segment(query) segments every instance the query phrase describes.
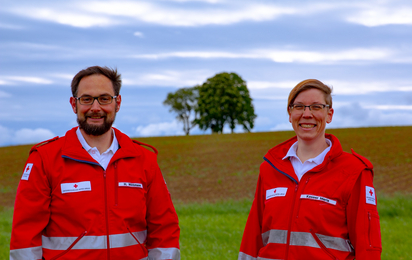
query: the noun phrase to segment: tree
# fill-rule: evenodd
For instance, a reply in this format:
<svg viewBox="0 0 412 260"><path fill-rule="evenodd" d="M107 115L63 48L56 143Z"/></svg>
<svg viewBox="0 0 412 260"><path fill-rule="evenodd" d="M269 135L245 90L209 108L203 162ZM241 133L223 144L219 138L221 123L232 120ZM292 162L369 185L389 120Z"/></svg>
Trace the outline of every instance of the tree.
<svg viewBox="0 0 412 260"><path fill-rule="evenodd" d="M200 86L197 87L198 93L196 113L198 114L198 118L193 121L203 130L209 129L210 127L213 133L222 133L225 123L228 123L232 134L237 124L242 125L244 130L249 132L254 126L254 121L257 116L255 115L251 97L247 88L246 83L240 76L235 73L228 73L225 72L214 75L216 76L210 78Z"/></svg>
<svg viewBox="0 0 412 260"><path fill-rule="evenodd" d="M177 113L176 119L183 122L183 130L187 136L190 131L196 124L190 121L192 110L194 114L197 102L197 87L192 88L183 88L179 89L174 93L168 93L166 100L162 103L171 107L168 111Z"/></svg>

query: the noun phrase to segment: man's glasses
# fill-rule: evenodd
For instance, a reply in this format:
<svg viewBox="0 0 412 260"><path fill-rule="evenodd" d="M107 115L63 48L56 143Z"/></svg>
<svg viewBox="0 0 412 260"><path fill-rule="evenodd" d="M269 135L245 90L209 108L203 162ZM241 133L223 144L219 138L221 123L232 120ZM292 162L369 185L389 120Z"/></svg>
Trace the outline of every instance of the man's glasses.
<svg viewBox="0 0 412 260"><path fill-rule="evenodd" d="M306 106L307 105L299 104L293 104L289 106L292 111L299 111L303 113L305 111L306 107L308 107L311 112L315 112L323 110L326 107L330 108L329 107L329 105L323 104L313 104Z"/></svg>
<svg viewBox="0 0 412 260"><path fill-rule="evenodd" d="M89 96L87 95L83 95L85 96L77 97L74 99L78 100L81 105L92 105L96 99L100 105L107 105L112 103L113 99L117 98L117 96L103 95L96 97Z"/></svg>

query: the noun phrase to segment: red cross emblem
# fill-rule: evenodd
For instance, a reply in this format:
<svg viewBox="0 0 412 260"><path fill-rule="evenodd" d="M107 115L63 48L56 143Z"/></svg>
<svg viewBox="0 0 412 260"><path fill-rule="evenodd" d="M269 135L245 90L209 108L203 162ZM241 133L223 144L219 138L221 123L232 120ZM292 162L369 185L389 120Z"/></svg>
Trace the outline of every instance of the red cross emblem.
<svg viewBox="0 0 412 260"><path fill-rule="evenodd" d="M77 188L79 186L76 184L75 183L74 188Z"/></svg>
<svg viewBox="0 0 412 260"><path fill-rule="evenodd" d="M371 189L369 192L371 196L373 195L373 191Z"/></svg>

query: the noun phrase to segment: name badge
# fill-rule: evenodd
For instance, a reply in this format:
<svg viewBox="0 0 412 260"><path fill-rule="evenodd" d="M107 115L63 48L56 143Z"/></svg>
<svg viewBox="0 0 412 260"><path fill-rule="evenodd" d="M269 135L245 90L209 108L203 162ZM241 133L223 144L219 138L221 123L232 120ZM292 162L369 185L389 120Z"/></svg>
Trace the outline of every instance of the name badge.
<svg viewBox="0 0 412 260"><path fill-rule="evenodd" d="M61 186L61 190L62 194L69 193L87 191L91 191L91 185L90 181L83 181L85 182L69 183L62 183Z"/></svg>
<svg viewBox="0 0 412 260"><path fill-rule="evenodd" d="M286 196L287 190L288 188L283 187L279 187L277 188L266 190L266 200L270 199L271 198L278 197L282 197Z"/></svg>
<svg viewBox="0 0 412 260"><path fill-rule="evenodd" d="M334 205L336 205L337 202L334 200L329 199L324 197L314 195L302 194L300 198L303 199L308 199L313 200L320 201Z"/></svg>
<svg viewBox="0 0 412 260"><path fill-rule="evenodd" d="M143 185L141 183L137 183L123 182L119 182L119 187L123 187L138 188L143 188Z"/></svg>

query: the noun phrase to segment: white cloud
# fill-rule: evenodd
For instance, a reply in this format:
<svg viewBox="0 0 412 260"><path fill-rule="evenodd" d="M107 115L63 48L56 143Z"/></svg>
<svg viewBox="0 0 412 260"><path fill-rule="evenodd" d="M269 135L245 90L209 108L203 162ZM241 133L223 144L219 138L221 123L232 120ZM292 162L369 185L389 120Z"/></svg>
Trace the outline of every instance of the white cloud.
<svg viewBox="0 0 412 260"><path fill-rule="evenodd" d="M408 2L374 0L360 1L349 1L338 3L333 3L322 1L313 1L306 3L295 1L275 4L270 1L230 1L208 0L138 1L81 1L65 2L48 1L38 2L27 2L23 5L18 3L11 3L3 9L22 16L78 27L109 26L134 23L137 21L167 26L192 26L215 25L225 25L248 21L266 21L273 20L285 15L306 16L313 14L320 15L324 13L338 12L337 19L341 17L348 22L360 24L367 26L378 26L390 24L412 24L412 8Z"/></svg>
<svg viewBox="0 0 412 260"><path fill-rule="evenodd" d="M36 5L25 4L8 8L13 13L30 18L49 21L76 27L110 26L120 24L131 23L137 21L162 25L167 26L189 26L218 25L224 25L236 23L244 21L263 21L272 20L283 15L288 15L300 12L298 8L283 7L265 3L231 2L227 1L221 2L211 0L207 1L197 1L204 3L199 8L184 6L184 0L171 2L141 1L72 1L66 4L51 2L43 6L36 2Z"/></svg>
<svg viewBox="0 0 412 260"><path fill-rule="evenodd" d="M271 81L248 81L247 83L248 89L259 89L274 88L278 88L287 89L291 90L298 82L292 81L270 82Z"/></svg>
<svg viewBox="0 0 412 260"><path fill-rule="evenodd" d="M387 110L398 110L396 111L403 110L412 110L412 105L377 105L369 106L365 105L365 108L370 109Z"/></svg>
<svg viewBox="0 0 412 260"><path fill-rule="evenodd" d="M17 85L23 83L43 84L51 84L54 82L48 79L39 77L21 76L2 76L4 77L0 77L0 85Z"/></svg>
<svg viewBox="0 0 412 260"><path fill-rule="evenodd" d="M211 71L203 70L191 70L179 71L168 70L164 71L161 71L157 73L151 73L145 74L138 76L133 76L125 75L123 81L123 85L148 86L172 86L181 87L194 86L203 83L207 78L211 77L216 73Z"/></svg>
<svg viewBox="0 0 412 260"><path fill-rule="evenodd" d="M326 79L322 80L323 83L333 88L332 95L342 95L361 94L365 94L375 92L400 91L408 92L412 90L412 82L380 81L346 81L333 79L331 80ZM298 81L248 81L247 84L249 89L254 90L259 90L259 95L268 98L277 100L282 98L278 95L272 98L270 94L265 95L265 89L281 89L283 90L288 89L290 90L300 82Z"/></svg>
<svg viewBox="0 0 412 260"><path fill-rule="evenodd" d="M100 15L93 14L89 13L83 13L79 10L75 10L71 11L66 9L64 5L57 7L53 8L29 7L16 8L12 11L17 14L35 19L49 21L72 26L77 27L81 27L85 28L95 26L108 26L120 23L114 19Z"/></svg>
<svg viewBox="0 0 412 260"><path fill-rule="evenodd" d="M374 105L373 107L363 106L359 102L354 102L344 106L340 106L337 110L336 108L331 126L335 128L354 127L381 126L391 126L412 125L412 115L408 109L404 110L388 109L377 109Z"/></svg>
<svg viewBox="0 0 412 260"><path fill-rule="evenodd" d="M289 123L280 123L282 124L278 124L274 127L269 130L273 131L286 131L293 130L293 128L291 124Z"/></svg>
<svg viewBox="0 0 412 260"><path fill-rule="evenodd" d="M175 120L176 121L169 122L155 123L144 126L138 126L136 129L136 134L139 136L162 136L166 135L169 136L180 135L184 135L182 123L179 122Z"/></svg>
<svg viewBox="0 0 412 260"><path fill-rule="evenodd" d="M136 31L134 34L134 36L141 38L144 38L144 36L142 32L140 32Z"/></svg>
<svg viewBox="0 0 412 260"><path fill-rule="evenodd" d="M131 58L144 59L156 59L179 58L221 59L268 59L280 63L331 63L348 62L383 61L387 62L391 60L392 57L395 58L395 51L373 47L365 49L359 48L343 50L323 51L313 51L270 49L251 50L251 51L237 53L229 52L210 52L204 51L192 52L174 52L154 54L132 55Z"/></svg>
<svg viewBox="0 0 412 260"><path fill-rule="evenodd" d="M399 91L412 91L412 86L410 82L397 82L393 81L389 82L383 81L374 81L364 82L360 81L356 82L341 81L335 80L325 80L324 83L328 85L333 87L333 94L339 94L343 95L350 94L365 94L373 92Z"/></svg>
<svg viewBox="0 0 412 260"><path fill-rule="evenodd" d="M0 125L0 146L16 145L25 144L34 144L57 136L50 131L50 130L42 128L33 129L29 129L25 128L15 131Z"/></svg>
<svg viewBox="0 0 412 260"><path fill-rule="evenodd" d="M412 25L412 7L406 5L395 5L392 0L383 4L376 3L371 3L363 6L359 11L354 12L346 18L349 22L361 24L365 26L371 27L378 26L399 24L408 25Z"/></svg>

